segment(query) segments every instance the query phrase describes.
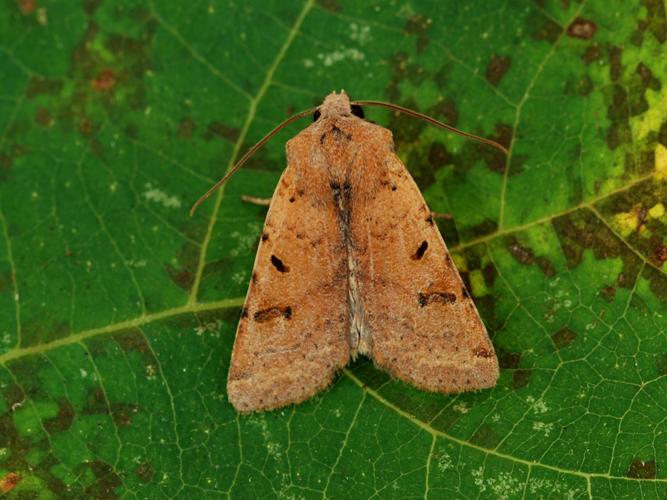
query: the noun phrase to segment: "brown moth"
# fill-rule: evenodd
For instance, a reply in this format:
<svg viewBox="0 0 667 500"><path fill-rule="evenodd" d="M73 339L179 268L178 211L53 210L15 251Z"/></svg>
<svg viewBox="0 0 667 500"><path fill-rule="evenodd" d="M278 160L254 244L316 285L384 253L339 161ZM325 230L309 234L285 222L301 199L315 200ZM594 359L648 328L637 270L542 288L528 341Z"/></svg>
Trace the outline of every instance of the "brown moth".
<svg viewBox="0 0 667 500"><path fill-rule="evenodd" d="M391 131L354 115L348 95L331 93L315 111L316 121L287 143L287 164L270 203L232 353L227 385L229 400L239 412L269 410L304 401L328 386L341 368L361 354L372 358L378 368L422 390L450 393L494 387L500 371L492 343L418 187L394 151Z"/></svg>

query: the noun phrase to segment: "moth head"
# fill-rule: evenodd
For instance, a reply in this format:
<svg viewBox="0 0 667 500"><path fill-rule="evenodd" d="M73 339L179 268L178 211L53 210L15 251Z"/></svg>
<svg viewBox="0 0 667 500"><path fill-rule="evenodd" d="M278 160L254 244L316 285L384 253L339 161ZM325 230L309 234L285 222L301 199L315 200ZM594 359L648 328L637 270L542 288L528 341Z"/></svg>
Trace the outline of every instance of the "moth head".
<svg viewBox="0 0 667 500"><path fill-rule="evenodd" d="M363 112L360 106L351 104L348 96L343 89L340 93L333 92L326 97L323 102L314 113L313 117L313 121L317 121L321 117L348 116L352 115L363 118Z"/></svg>

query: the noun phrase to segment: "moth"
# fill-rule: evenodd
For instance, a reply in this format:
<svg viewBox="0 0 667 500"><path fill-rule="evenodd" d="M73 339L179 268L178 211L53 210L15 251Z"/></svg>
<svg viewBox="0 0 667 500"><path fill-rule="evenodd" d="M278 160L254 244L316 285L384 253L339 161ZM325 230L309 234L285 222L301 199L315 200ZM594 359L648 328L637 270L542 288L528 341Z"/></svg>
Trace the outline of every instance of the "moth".
<svg viewBox="0 0 667 500"><path fill-rule="evenodd" d="M374 101L351 102L346 94L333 92L317 108L294 115L265 137L217 184L193 206L193 210L240 167L243 162L283 126L314 111L314 122L286 143L287 165L271 199L232 353L227 385L228 398L238 412L269 410L304 401L330 385L337 372L358 355L370 356L378 368L420 389L448 394L493 387L499 375L498 362L492 343L418 187L395 152L391 131L363 119L360 105L380 105L418 116L449 129L453 128L411 110ZM504 149L492 141L461 133Z"/></svg>

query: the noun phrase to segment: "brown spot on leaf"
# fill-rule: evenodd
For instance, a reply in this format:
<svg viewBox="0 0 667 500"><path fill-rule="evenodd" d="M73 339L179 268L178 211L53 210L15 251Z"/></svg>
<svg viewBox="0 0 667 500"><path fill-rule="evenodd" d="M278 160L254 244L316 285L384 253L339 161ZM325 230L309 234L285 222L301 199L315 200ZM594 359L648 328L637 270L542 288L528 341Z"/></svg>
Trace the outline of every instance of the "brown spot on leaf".
<svg viewBox="0 0 667 500"><path fill-rule="evenodd" d="M435 117L439 120L453 126L457 124L459 117L458 109L455 101L451 99L441 99L436 104L429 108L428 113L431 116Z"/></svg>
<svg viewBox="0 0 667 500"><path fill-rule="evenodd" d="M475 155L482 158L486 163L489 169L500 174L504 173L507 166L507 158L502 152L495 148L491 148L486 145L480 144L474 144ZM497 142L509 149L513 136L513 127L504 123L497 123L494 127L494 134L487 137ZM513 157L513 168L510 174L515 175L521 171L519 170L516 171L515 165L518 157Z"/></svg>
<svg viewBox="0 0 667 500"><path fill-rule="evenodd" d="M81 411L81 413L85 415L92 414L104 414L108 413L108 409L103 391L99 388L93 388L87 393L85 405Z"/></svg>
<svg viewBox="0 0 667 500"><path fill-rule="evenodd" d="M435 142L429 147L428 158L429 165L435 169L451 163L451 157L447 151L446 146L439 142Z"/></svg>
<svg viewBox="0 0 667 500"><path fill-rule="evenodd" d="M340 12L341 8L341 6L338 0L317 0L317 4L322 8L325 10L332 12Z"/></svg>
<svg viewBox="0 0 667 500"><path fill-rule="evenodd" d="M132 424L132 417L137 414L138 410L138 406L132 404L122 403L112 403L111 408L111 415L117 427L130 427Z"/></svg>
<svg viewBox="0 0 667 500"><path fill-rule="evenodd" d="M196 124L192 118L187 117L182 119L179 126L178 137L187 139L192 137L193 133L196 128Z"/></svg>
<svg viewBox="0 0 667 500"><path fill-rule="evenodd" d="M610 73L610 77L613 82L616 82L620 77L622 73L622 61L621 63L622 49L615 46L610 49L609 53Z"/></svg>
<svg viewBox="0 0 667 500"><path fill-rule="evenodd" d="M7 493L13 489L21 482L22 478L19 474L12 472L8 472L0 481L0 491L3 493Z"/></svg>
<svg viewBox="0 0 667 500"><path fill-rule="evenodd" d="M567 33L570 37L578 38L587 40L593 37L597 31L597 27L592 21L581 18L577 18L568 26Z"/></svg>
<svg viewBox="0 0 667 500"><path fill-rule="evenodd" d="M429 40L426 34L432 23L432 19L419 14L416 14L407 21L404 28L406 33L410 35L418 35L417 44L417 52L421 54L429 42Z"/></svg>
<svg viewBox="0 0 667 500"><path fill-rule="evenodd" d="M667 375L667 353L662 353L664 354L658 355L658 358L656 362L656 366L659 374L662 375Z"/></svg>
<svg viewBox="0 0 667 500"><path fill-rule="evenodd" d="M602 52L597 44L593 44L588 47L584 53L582 57L583 61L587 65L599 60L602 56Z"/></svg>
<svg viewBox="0 0 667 500"><path fill-rule="evenodd" d="M528 21L528 25L534 27L535 31L532 33L532 37L537 40L543 40L553 44L558 39L562 31L561 26L551 19L540 13L536 12Z"/></svg>
<svg viewBox="0 0 667 500"><path fill-rule="evenodd" d="M34 11L36 7L36 0L18 0L18 5L20 12L24 15L28 15L34 12Z"/></svg>
<svg viewBox="0 0 667 500"><path fill-rule="evenodd" d="M551 336L552 340L557 349L561 349L566 347L570 345L577 337L577 333L569 328L564 327Z"/></svg>
<svg viewBox="0 0 667 500"><path fill-rule="evenodd" d="M510 243L507 248L511 254L519 263L528 265L534 263L534 255L531 249L528 248L521 245L516 238L517 237L512 237Z"/></svg>
<svg viewBox="0 0 667 500"><path fill-rule="evenodd" d="M662 266L667 260L667 245L661 244L655 248L654 251L655 260L658 267L662 267Z"/></svg>
<svg viewBox="0 0 667 500"><path fill-rule="evenodd" d="M642 3L646 6L647 12L646 21L641 23L641 29L650 31L661 44L667 42L667 18L664 0L643 0Z"/></svg>
<svg viewBox="0 0 667 500"><path fill-rule="evenodd" d="M53 123L53 119L48 109L41 107L39 107L35 115L35 121L39 124L43 126L51 126Z"/></svg>
<svg viewBox="0 0 667 500"><path fill-rule="evenodd" d="M169 276L172 282L176 284L179 287L185 290L190 290L191 287L194 280L194 276L193 273L186 269L177 269L169 264L165 265L165 270Z"/></svg>
<svg viewBox="0 0 667 500"><path fill-rule="evenodd" d="M31 76L29 80L26 92L26 96L30 99L37 95L42 94L55 95L60 93L63 87L64 83L62 80L53 79L36 76Z"/></svg>
<svg viewBox="0 0 667 500"><path fill-rule="evenodd" d="M519 389L525 387L530 381L532 374L532 370L526 369L520 369L522 370L517 370L513 373L512 386L514 390Z"/></svg>
<svg viewBox="0 0 667 500"><path fill-rule="evenodd" d="M80 120L79 126L79 130L82 135L87 136L91 135L94 130L94 126L91 120L85 117Z"/></svg>
<svg viewBox="0 0 667 500"><path fill-rule="evenodd" d="M118 496L116 489L123 484L119 476L110 465L99 460L89 463L89 465L96 479L95 482L86 488L84 496L90 498L115 498Z"/></svg>
<svg viewBox="0 0 667 500"><path fill-rule="evenodd" d="M111 90L115 86L116 82L116 76L113 70L109 69L103 69L91 83L92 88L97 91L101 92L105 92Z"/></svg>
<svg viewBox="0 0 667 500"><path fill-rule="evenodd" d="M44 420L44 427L49 434L65 431L69 429L74 419L75 414L75 410L70 401L66 399L63 399L58 402L59 411L55 417Z"/></svg>
<svg viewBox="0 0 667 500"><path fill-rule="evenodd" d="M135 473L139 478L142 482L146 483L150 482L154 474L154 470L150 463L146 462L142 462L135 468Z"/></svg>
<svg viewBox="0 0 667 500"><path fill-rule="evenodd" d="M203 136L205 140L209 141L215 137L218 137L229 141L234 142L238 139L240 132L238 128L226 125L218 121L209 123L206 131Z"/></svg>
<svg viewBox="0 0 667 500"><path fill-rule="evenodd" d="M601 295L607 302L612 303L615 297L616 293L616 288L613 286L605 286L600 292Z"/></svg>
<svg viewBox="0 0 667 500"><path fill-rule="evenodd" d="M655 479L657 476L656 460L643 461L636 456L629 465L626 476L629 478L638 479Z"/></svg>
<svg viewBox="0 0 667 500"><path fill-rule="evenodd" d="M486 69L486 78L493 86L497 86L505 74L509 69L511 65L511 57L507 56L499 56L494 53Z"/></svg>
<svg viewBox="0 0 667 500"><path fill-rule="evenodd" d="M471 438L471 442L479 446L483 447L487 449L493 449L500 443L500 438L494 429L490 425L486 424L482 424Z"/></svg>
<svg viewBox="0 0 667 500"><path fill-rule="evenodd" d="M85 13L90 16L93 15L96 10L102 5L103 1L104 0L84 0L83 3L83 8Z"/></svg>
<svg viewBox="0 0 667 500"><path fill-rule="evenodd" d="M500 368L507 369L514 369L518 368L522 356L520 352L511 352L507 351L503 352L501 351L498 357Z"/></svg>
<svg viewBox="0 0 667 500"><path fill-rule="evenodd" d="M129 329L122 330L112 335L113 340L120 346L123 351L127 353L132 352L138 352L144 354L151 353L151 350L144 335L143 335L141 330L137 328L127 328Z"/></svg>

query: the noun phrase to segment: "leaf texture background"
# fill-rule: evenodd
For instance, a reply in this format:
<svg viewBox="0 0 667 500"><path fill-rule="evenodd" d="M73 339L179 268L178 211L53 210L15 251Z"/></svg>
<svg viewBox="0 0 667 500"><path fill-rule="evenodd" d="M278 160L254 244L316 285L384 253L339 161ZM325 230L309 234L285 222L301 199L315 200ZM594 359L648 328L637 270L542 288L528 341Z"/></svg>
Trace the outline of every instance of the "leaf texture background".
<svg viewBox="0 0 667 500"><path fill-rule="evenodd" d="M663 0L601 1L318 1L191 2L2 0L0 14L0 487L10 498L99 497L369 498L665 498L667 494L667 107L666 9ZM509 158L411 119L371 109L366 116L393 130L397 149L434 210L454 214L440 226L492 336L502 366L500 382L493 390L448 397L424 393L392 380L363 360L349 367L326 392L299 407L239 418L226 399L225 380L234 334L266 209L241 203L241 194L269 197L284 166L284 142L306 123L286 129L191 219L187 208L254 142L290 113L318 104L326 93L343 88L354 98L391 100L510 146Z"/></svg>

